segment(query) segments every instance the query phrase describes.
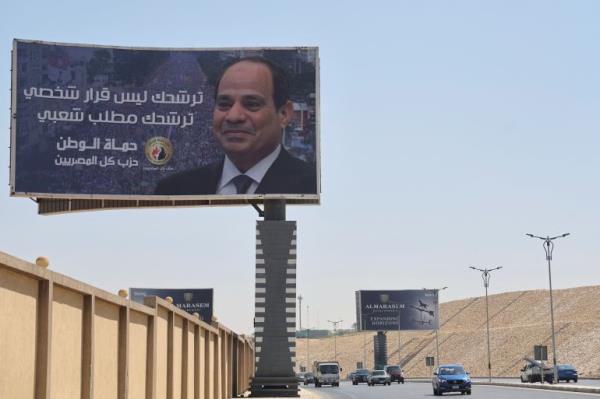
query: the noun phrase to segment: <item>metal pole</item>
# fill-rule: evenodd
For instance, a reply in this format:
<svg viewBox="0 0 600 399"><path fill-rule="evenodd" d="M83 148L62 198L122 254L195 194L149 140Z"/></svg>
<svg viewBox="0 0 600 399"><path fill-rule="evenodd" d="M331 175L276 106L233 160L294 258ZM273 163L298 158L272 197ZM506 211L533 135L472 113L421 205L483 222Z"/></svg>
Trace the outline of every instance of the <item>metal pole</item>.
<svg viewBox="0 0 600 399"><path fill-rule="evenodd" d="M337 324L343 321L344 320L332 321L329 320L327 321L333 324L334 336L334 361L337 361L337 353L336 342L336 338Z"/></svg>
<svg viewBox="0 0 600 399"><path fill-rule="evenodd" d="M301 310L302 300L303 298L300 294L297 298L299 302L299 307L298 305L299 313L299 331L303 330L302 329L302 325L301 320L302 322L301 315Z"/></svg>
<svg viewBox="0 0 600 399"><path fill-rule="evenodd" d="M527 236L540 239L544 241L543 245L546 255L546 259L548 263L549 291L550 301L551 327L552 338L553 354L553 381L558 383L557 357L556 353L556 349L555 330L554 326L553 303L552 281L551 274L551 265L552 255L554 247L554 240L558 238L562 238L571 234L569 233L565 233L561 235L552 237L548 236L545 237L537 236L528 233Z"/></svg>
<svg viewBox="0 0 600 399"><path fill-rule="evenodd" d="M435 332L436 344L436 359L434 363L435 364L439 365L440 364L439 355L439 347L438 334L438 330L437 328Z"/></svg>
<svg viewBox="0 0 600 399"><path fill-rule="evenodd" d="M487 340L488 374L488 380L491 384L491 354L490 343L489 320L488 292L489 283L491 276L492 271L501 269L502 267L498 267L490 269L486 268L482 269L471 266L469 268L482 272L482 278L484 283L486 304L486 320Z"/></svg>
<svg viewBox="0 0 600 399"><path fill-rule="evenodd" d="M439 342L438 338L439 322L439 313L438 315L438 324L435 331L436 349L436 357L434 360L434 365L438 365L441 364L439 356ZM448 288L447 286L443 286L445 287L431 289L423 288L423 290L432 290L436 291L436 299L438 307L438 313L439 311L439 292L444 290Z"/></svg>
<svg viewBox="0 0 600 399"><path fill-rule="evenodd" d="M401 347L401 340L400 336L401 326L401 308L399 305L398 312L398 364L401 369L401 355L400 351Z"/></svg>
<svg viewBox="0 0 600 399"><path fill-rule="evenodd" d="M335 327L333 330L333 360L337 362L337 339L335 335Z"/></svg>
<svg viewBox="0 0 600 399"><path fill-rule="evenodd" d="M307 370L311 370L312 369L308 369L308 367L312 367L310 365L309 350L309 334L310 330L309 311L309 306L307 303L307 324L308 326L306 332L306 347L307 353L306 355L307 359Z"/></svg>
<svg viewBox="0 0 600 399"><path fill-rule="evenodd" d="M555 329L554 323L553 306L553 293L552 289L551 266L551 251L550 254L547 258L548 260L549 291L550 296L551 324L552 339L553 353L553 365L554 377L553 382L558 383L557 357L556 352ZM550 241L549 245L553 247L553 245Z"/></svg>
<svg viewBox="0 0 600 399"><path fill-rule="evenodd" d="M363 368L367 368L366 361L367 356L366 345L366 334L363 330Z"/></svg>
<svg viewBox="0 0 600 399"><path fill-rule="evenodd" d="M487 337L487 341L488 363L488 377L490 383L491 381L491 362L490 343L489 322L489 316L488 295L488 285L486 282L485 286L486 298L486 319Z"/></svg>

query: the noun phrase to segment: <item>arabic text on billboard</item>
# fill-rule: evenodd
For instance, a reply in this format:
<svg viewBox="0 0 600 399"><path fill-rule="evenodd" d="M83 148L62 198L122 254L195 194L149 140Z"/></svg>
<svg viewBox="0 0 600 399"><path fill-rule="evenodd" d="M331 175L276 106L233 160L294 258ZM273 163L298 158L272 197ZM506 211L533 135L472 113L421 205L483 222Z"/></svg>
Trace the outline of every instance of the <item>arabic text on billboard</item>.
<svg viewBox="0 0 600 399"><path fill-rule="evenodd" d="M57 44L15 40L13 54L13 67L11 147L11 191L12 195L45 198L93 198L120 199L144 197L150 199L258 199L270 197L314 200L319 198L318 107L318 48L313 48L196 50L124 48ZM254 103L229 87L243 81L249 67L267 70L271 79L256 73L248 84L264 84L254 94ZM257 122L257 107L265 107L267 118ZM235 179L240 174L246 177L246 186Z"/></svg>

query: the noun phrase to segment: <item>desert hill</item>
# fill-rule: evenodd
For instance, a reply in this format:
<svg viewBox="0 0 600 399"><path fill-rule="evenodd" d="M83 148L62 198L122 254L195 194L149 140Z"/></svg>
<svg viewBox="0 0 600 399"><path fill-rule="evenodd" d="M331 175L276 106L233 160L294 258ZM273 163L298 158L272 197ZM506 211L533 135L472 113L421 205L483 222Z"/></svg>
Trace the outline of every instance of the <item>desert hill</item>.
<svg viewBox="0 0 600 399"><path fill-rule="evenodd" d="M548 345L548 354L551 364L552 354L549 296L548 290L533 290L489 295L489 304L492 376L518 376L523 363L522 358L533 354L533 345ZM582 377L600 377L600 286L588 286L553 291L557 357L558 363L570 363L576 366ZM485 296L440 303L440 328L438 332L440 359L442 363L461 362L473 376L487 376L487 360ZM400 359L408 377L428 377L431 371L425 365L425 357L436 355L435 332L402 331L404 332L387 332L388 364L398 364ZM336 337L337 358L344 370L343 375L355 369L357 362L364 361L366 351L366 368L373 368L373 338L376 332L356 332ZM297 366L311 365L314 360L330 360L334 358L334 337L316 339L298 338L296 342L296 358Z"/></svg>

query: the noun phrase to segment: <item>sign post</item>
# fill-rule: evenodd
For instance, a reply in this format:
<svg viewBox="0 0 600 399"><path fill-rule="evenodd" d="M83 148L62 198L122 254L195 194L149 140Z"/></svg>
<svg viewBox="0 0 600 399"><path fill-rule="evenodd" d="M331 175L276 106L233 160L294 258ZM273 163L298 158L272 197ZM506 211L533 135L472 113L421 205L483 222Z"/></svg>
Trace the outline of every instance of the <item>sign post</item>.
<svg viewBox="0 0 600 399"><path fill-rule="evenodd" d="M541 384L544 384L544 364L543 362L548 360L548 355L547 346L545 345L534 345L534 360L538 360L540 363L540 378Z"/></svg>
<svg viewBox="0 0 600 399"><path fill-rule="evenodd" d="M432 356L428 356L425 358L426 362L426 366L430 368L430 374L432 374L432 369L435 364L435 358Z"/></svg>

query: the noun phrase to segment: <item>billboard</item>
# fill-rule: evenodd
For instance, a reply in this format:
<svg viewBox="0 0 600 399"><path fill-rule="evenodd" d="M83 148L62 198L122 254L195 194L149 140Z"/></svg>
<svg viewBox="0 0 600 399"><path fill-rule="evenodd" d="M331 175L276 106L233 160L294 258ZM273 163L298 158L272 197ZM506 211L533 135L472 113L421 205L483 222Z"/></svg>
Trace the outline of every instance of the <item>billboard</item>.
<svg viewBox="0 0 600 399"><path fill-rule="evenodd" d="M162 298L169 296L173 299L173 305L192 314L199 313L201 320L210 323L213 315L213 289L168 289L146 288L129 288L129 298L135 302L144 304L144 297L149 296L156 296Z"/></svg>
<svg viewBox="0 0 600 399"><path fill-rule="evenodd" d="M319 67L318 48L161 49L76 45L16 40L13 45L11 147L10 181L11 195L51 199L106 200L120 201L127 206L136 206L135 200L160 201L163 206L181 200L194 205L239 204L274 198L289 199L291 203L319 203L320 194L319 113Z"/></svg>
<svg viewBox="0 0 600 399"><path fill-rule="evenodd" d="M439 308L437 290L362 290L356 292L357 325L359 330L381 331L394 330L435 330L439 328Z"/></svg>

